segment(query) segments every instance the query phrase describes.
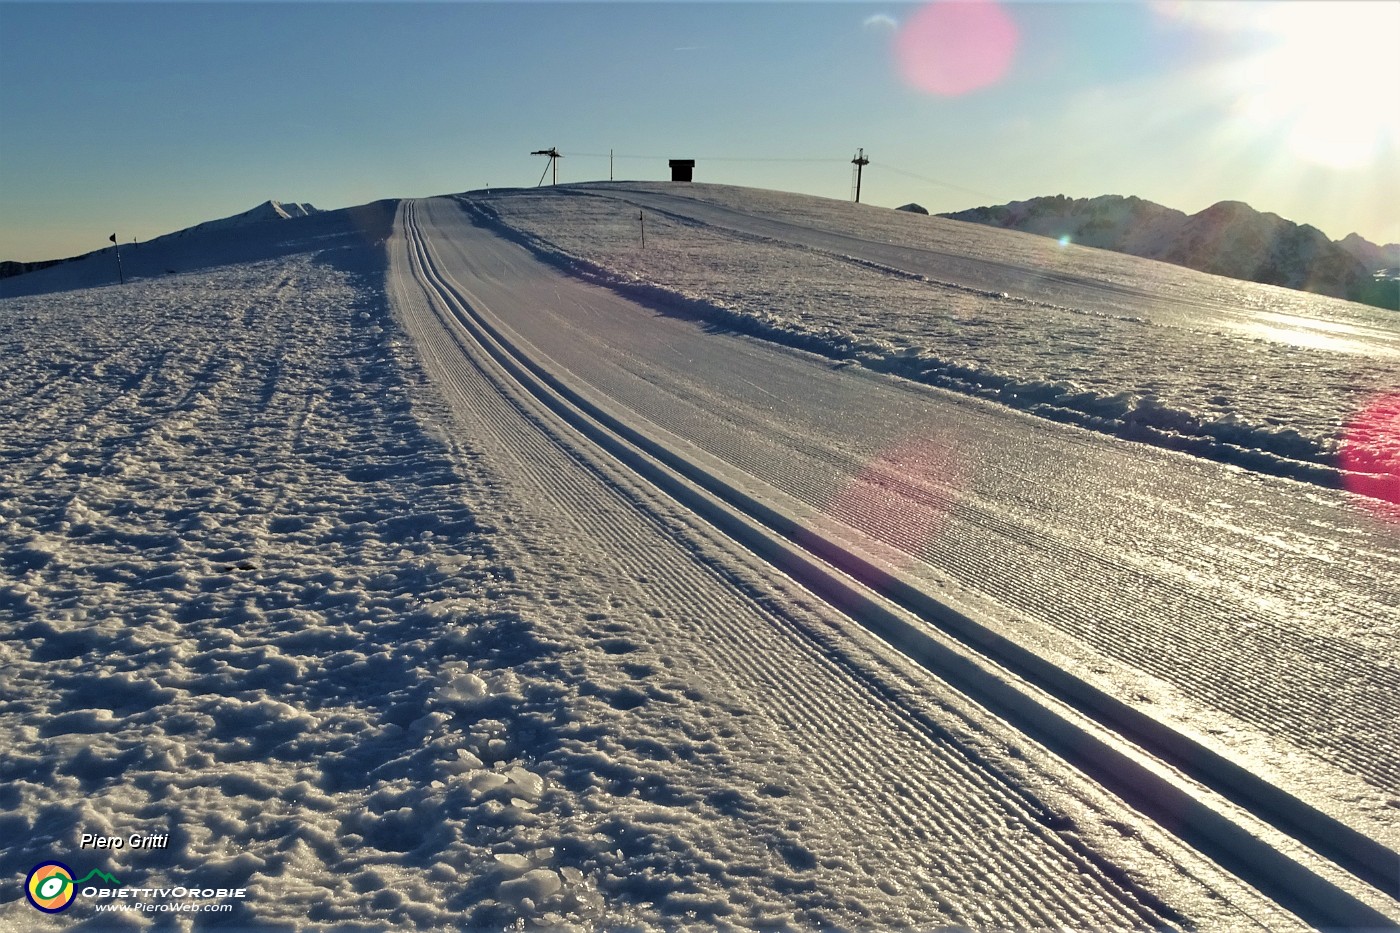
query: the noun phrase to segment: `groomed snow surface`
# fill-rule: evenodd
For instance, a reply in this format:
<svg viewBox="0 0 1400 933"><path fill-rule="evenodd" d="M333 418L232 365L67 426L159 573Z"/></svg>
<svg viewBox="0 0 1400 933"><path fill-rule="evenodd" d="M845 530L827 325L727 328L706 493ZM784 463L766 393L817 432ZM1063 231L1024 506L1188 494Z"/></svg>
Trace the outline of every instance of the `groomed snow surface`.
<svg viewBox="0 0 1400 933"><path fill-rule="evenodd" d="M1336 485L1337 452L1348 427L1378 393L1394 392L1400 345L1393 313L1335 299L1239 281L1099 250L1061 245L1045 238L831 200L715 185L601 184L569 186L566 198L525 190L473 194L471 202L565 264L608 284L684 309L738 330L1085 427L1285 476ZM1367 455L1400 463L1400 443L1391 432L1384 440L1366 437ZM639 247L643 207L648 246Z"/></svg>
<svg viewBox="0 0 1400 933"><path fill-rule="evenodd" d="M1304 924L889 647L641 481L526 394L462 330L429 283L389 205L358 212L323 212L188 248L192 271L0 301L0 389L6 421L0 448L0 878L0 929L558 929L563 930L1304 929ZM99 912L91 897L50 918L24 901L23 877L46 859L114 874L126 887L247 887L230 913ZM146 851L79 848L82 834L170 833L168 848ZM549 207L491 203L529 236ZM789 286L770 267L769 284L790 303L815 273L795 266ZM720 307L719 275L709 269L704 300ZM1367 644L1396 637L1370 626ZM641 278L619 260L610 275Z"/></svg>

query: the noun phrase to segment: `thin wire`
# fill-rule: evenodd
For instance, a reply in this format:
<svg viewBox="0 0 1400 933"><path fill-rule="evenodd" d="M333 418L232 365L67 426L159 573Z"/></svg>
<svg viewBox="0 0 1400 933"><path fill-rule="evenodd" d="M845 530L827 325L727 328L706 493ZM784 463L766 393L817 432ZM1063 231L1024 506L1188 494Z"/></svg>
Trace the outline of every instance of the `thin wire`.
<svg viewBox="0 0 1400 933"><path fill-rule="evenodd" d="M781 163L821 163L830 164L843 163L850 160L831 158L793 157L745 157L697 156L695 161L716 162ZM884 162L871 160L870 166L937 186L995 199L996 195L983 191L955 184L898 168ZM669 157L654 155L644 155L592 153L570 153L576 157L583 157L662 161Z"/></svg>
<svg viewBox="0 0 1400 933"><path fill-rule="evenodd" d="M930 184L991 198L997 197L990 193L953 184L896 168L885 163L872 161L870 165L901 175L916 179Z"/></svg>
<svg viewBox="0 0 1400 933"><path fill-rule="evenodd" d="M823 158L760 157L739 157L697 156L695 161L750 162L795 162L818 163L834 163L848 161L843 159ZM618 159L651 160L668 160L667 156L615 154L611 157ZM581 153L575 152L569 154L574 157L586 157L607 158L609 154L597 153Z"/></svg>

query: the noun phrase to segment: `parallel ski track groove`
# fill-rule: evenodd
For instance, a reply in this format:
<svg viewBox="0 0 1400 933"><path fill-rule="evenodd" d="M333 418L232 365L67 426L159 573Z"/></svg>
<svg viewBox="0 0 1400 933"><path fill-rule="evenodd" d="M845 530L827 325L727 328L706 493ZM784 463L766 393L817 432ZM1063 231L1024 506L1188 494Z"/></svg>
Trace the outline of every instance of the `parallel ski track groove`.
<svg viewBox="0 0 1400 933"><path fill-rule="evenodd" d="M1131 735L1208 785L1239 802L1388 894L1394 879L1396 861L1393 852L1258 779L1071 675L1052 670L1025 651L872 567L851 553L835 555L841 567L861 567L857 575L887 597L947 629L951 627L975 652L998 658L1038 685L1123 734ZM655 458L790 540L799 532L788 520L607 415L514 349L492 325L478 315L456 289L439 280L439 293L448 304L459 304L458 317L497 349L490 352L523 385L549 407L578 428L597 422L605 426L584 431L604 447L613 444ZM1233 861L1236 870L1253 867L1257 878L1269 885L1273 895L1329 921L1384 923L1386 918L1242 830L1175 787L1121 761L1109 766L1101 757L1097 768L1126 767L1153 788L1153 793L1172 800L1165 810L1192 813L1185 836L1197 844L1208 838L1217 858ZM1117 791L1162 816L1165 800L1144 799L1145 790L1120 774ZM985 684L1003 704L1016 690L1003 682ZM888 638L909 635L904 623L881 621ZM822 586L846 586L831 578L822 580L817 592L830 602L834 596ZM1087 754L1087 761L1106 753L1109 761L1120 756L1101 745ZM811 552L827 561L834 558L820 549L840 551L829 541ZM638 471L638 461L614 448L611 452ZM1023 724L1026 717L1015 708L1023 699L1012 699L1013 713ZM1052 725L1080 731L1063 719ZM426 247L419 249L430 269ZM648 479L659 486L656 475L647 473ZM754 539L744 543L754 549Z"/></svg>
<svg viewBox="0 0 1400 933"><path fill-rule="evenodd" d="M726 607L713 605L709 587L691 585L684 592L696 604L718 610L701 614L700 618L706 620L723 620L731 616ZM770 679L772 674L754 665L748 652L723 652L728 663L720 670L750 670L752 679ZM824 708L826 703L809 691L801 691L790 685L782 687L795 701L788 710ZM613 536L618 546L608 552L612 562L618 562L617 557L647 552L635 546L637 541ZM802 718L812 727L812 732L830 731L834 722L845 722L829 714L825 717L810 715ZM642 572L655 573L657 568L649 563L641 564L631 560L622 560L621 565L632 575ZM548 482L557 479L560 474L558 470L547 470L542 473L536 472L536 479ZM886 855L896 862L911 850L899 845ZM847 780L844 789L833 793L833 799L840 800L858 781ZM743 644L732 636L728 639L718 639L715 645ZM925 810L924 818L944 812L942 808L930 807ZM944 874L957 874L958 870L947 864L939 867ZM859 742L859 735L848 736L854 748ZM960 826L950 824L947 828L951 833L958 833ZM572 515L580 510L565 508L563 513ZM967 838L967 827L961 827L963 838ZM1070 910L1078 909L1066 900L1066 905ZM519 441L525 438L517 433L513 440ZM569 506L573 501L563 501L560 505ZM834 812L843 812L844 808L837 807ZM852 829L861 830L868 828L856 826ZM1037 887L1045 888L1042 880ZM920 868L930 867L921 862ZM556 501L559 493L555 490Z"/></svg>
<svg viewBox="0 0 1400 933"><path fill-rule="evenodd" d="M567 494L555 480L561 475L559 470L541 470L533 465L538 462L536 456L521 459L550 497L562 506L561 514L572 515L579 510L567 508L576 503L577 497ZM651 562L617 560L617 556L641 553L632 537L613 534L608 536L617 546L609 551L609 563L619 564L628 574L655 573L658 568ZM772 676L750 663L748 654L727 652L722 648L733 639L717 639L714 644L727 663L720 668L721 676L730 671L750 670L752 679L767 679ZM714 605L707 587L685 584L682 592L695 605L711 610L699 615L704 619L724 619L728 617L727 607ZM789 710L813 709L821 706L810 693L800 692L787 683L777 683L776 687L795 700ZM808 715L796 720L829 730L833 718ZM536 441L536 435L511 431L509 436L512 443ZM896 862L911 851L905 847L897 847L884 856ZM828 794L832 799L839 800L853 788L849 779L845 786ZM854 825L852 831L865 830L869 827ZM949 832L958 832L958 827L949 825ZM534 443L535 450L543 450L543 445ZM505 428L499 421L495 421L497 428ZM490 388L483 383L479 387L484 390ZM918 868L928 868L921 861ZM845 812L839 806L834 812ZM561 451L549 451L558 456ZM949 866L941 866L945 873ZM937 809L927 811L936 814Z"/></svg>
<svg viewBox="0 0 1400 933"><path fill-rule="evenodd" d="M950 795L971 806L968 812L1002 820L1014 813L1079 874L1090 877L1100 874L1092 859L1040 824L1044 805L1023 799L1008 813L979 806L988 779L1001 780L997 772L983 773L950 746L946 735L934 734L896 706L902 720L929 741L919 749L927 772L948 777L938 782L936 798L923 787L910 796L922 804L916 811L903 801L885 801L886 808L919 839L932 821L954 838L979 839L985 828L945 803ZM871 743L857 724L847 723L831 701L779 665L760 664L755 660L773 653L752 650L753 630L726 623L734 615L732 608L713 602L713 589L696 578L682 589L690 604L701 609L693 620L725 633L705 642L723 661L717 673L729 678L742 671L741 680L765 683L791 701L781 707L796 722L805 723L809 734L841 733L835 748L859 748L869 768L877 761L893 770L897 764L879 743ZM568 472L544 465L563 456L596 473L598 468L582 461L572 447L580 440L548 440L539 432L557 433L560 428L545 423L538 411L527 411L513 392L504 394L500 381L509 378L489 356L482 362L483 349L464 346L475 372L461 363L465 355L434 348L439 364L446 364L468 398L484 400L497 393L508 398L517 415L503 418L496 405L479 405L505 443L525 453L517 461L559 506L562 517L582 513L583 484L563 479ZM762 633L791 643L861 694L872 713L888 717L892 708L869 697L873 687L857 674L835 664L819 644L770 615L773 628ZM619 523L588 524L590 533L604 532L614 544L603 557L632 575L654 579L660 569L657 558ZM437 306L453 304L430 269L432 260L409 206L406 216L416 270L426 286L439 294L434 311L460 344L476 340L462 333L467 322ZM907 876L964 877L965 886L976 882L969 866L931 858L923 846L888 841L882 858L908 865ZM1151 925L1162 921L1161 909L1149 896L1116 880L1096 896L1122 922ZM1085 908L1044 877L1031 876L1027 866L1000 858L994 848L982 849L987 862L999 862L1004 875L1048 896L1071 915L1083 915ZM839 783L828 793L836 813L848 814L839 803L861 784L858 770L850 769L835 777ZM634 508L640 503L617 490L616 481L603 476L604 487L646 523L664 528L664 523ZM1064 918L1030 903L1030 915L1002 915L998 921L1053 923ZM850 829L874 843L869 827L853 824ZM521 424L519 414L535 424L538 432L511 427ZM663 561L670 573L688 561Z"/></svg>
<svg viewBox="0 0 1400 933"><path fill-rule="evenodd" d="M955 562L929 544L892 535L884 542L955 576L997 582L996 597L1006 604L1182 689L1267 732L1295 737L1296 744L1348 769L1388 793L1400 793L1400 761L1383 741L1355 741L1356 736L1374 737L1377 725L1400 718L1400 669L1382 670L1373 659L1332 638L1312 637L1301 647L1299 631L1282 627L1267 616L1240 613L1212 598L1209 591L1165 578L1147 566L1119 566L1105 560L1098 552L1022 524L1015 524L969 501L929 502L927 489L905 486L906 499L956 517L980 533L991 533L1054 557L1036 565L1042 591L1052 582L1059 592L1079 592L1078 601L1060 601L1050 610L1018 583L1023 574L1009 563L1005 552L973 535L964 537ZM830 450L817 448L777 426L743 414L739 406L718 405L695 418L685 414L696 407L691 386L671 386L639 373L656 391L617 399L656 424L678 423L674 433L802 501L859 528L862 519L804 476L805 467L792 471L790 462L758 457L741 444L743 433L782 432L786 442L839 473L854 475L860 466ZM1164 639L1109 593L1077 589L1066 567L1097 566L1103 579L1124 578L1152 588L1154 605L1171 607L1175 617L1196 619L1198 624ZM1352 670L1366 669L1381 688L1367 695L1343 690ZM1302 655L1309 660L1307 689L1298 689L1301 668L1293 661ZM1236 637L1245 622L1251 623L1248 647ZM742 433L715 430L716 420L732 423ZM1333 724L1325 734L1317 735L1316 723ZM1221 663L1221 651L1232 653L1231 663ZM1176 655L1161 650L1169 641ZM688 223L705 223L677 214Z"/></svg>
<svg viewBox="0 0 1400 933"><path fill-rule="evenodd" d="M1369 923L1386 922L1383 916L1272 848L1181 792L1176 786L1152 776L1093 739L1065 720L1039 726L1039 732L1053 734L1068 727L1075 740L1060 740L1060 752L1068 751L1081 762L1098 760L1091 770L1104 771L1125 768L1135 776L1117 775L1119 792L1161 818L1163 806L1178 817L1184 812L1192 815L1185 828L1179 827L1185 838L1199 845L1208 838L1207 849L1214 848L1214 856L1234 865L1236 870L1261 870L1266 863L1269 869L1260 878L1273 895L1297 909L1336 923L1338 917L1352 923L1359 918ZM1102 721L1106 709L1119 716L1118 730L1125 728L1122 719L1135 722L1129 732L1152 738L1148 743L1161 749L1164 734L1169 748L1180 743L1208 764L1202 768L1188 768L1199 773L1204 769L1208 784L1225 785L1225 792L1240 797L1240 781L1248 787L1244 799L1271 821L1298 834L1300 823L1303 838L1358 874L1384 890L1390 879L1389 851L1283 794L1226 762L1151 720L1141 723L1145 718L1079 681L1060 672L1053 676L1032 658L1019 657L1015 667L1036 672L1033 681L1053 685L1051 692L1062 692L1068 684L1072 698L1081 692L1074 704L1085 707L1084 692L1088 693L1093 716ZM592 438L636 471L640 471L655 485L674 496L683 491L663 471L659 475L645 458L654 457L676 469L692 481L707 485L707 481L722 488L726 485L713 476L697 475L697 467L687 462L679 462L667 451L584 401L526 357L520 357L491 325L477 314L459 288L439 279L433 285L445 304L452 305L455 317L473 331L473 338L490 347L490 353L519 383L556 413ZM957 661L930 643L920 643L925 664L935 663L931 657L940 657L943 664L953 664L952 670L944 669L966 688L980 682L981 689L972 686L974 696L986 689L994 699L994 705L1011 703L1012 719L1028 724L1024 705L1029 696L1020 694L1007 682L971 672L964 661ZM897 622L888 618L888 612L870 605L867 598L853 593L825 570L818 570L818 580L810 576L804 582L809 587L816 583L816 592L835 606L854 599L865 610L865 623L895 642L909 638L911 634L906 622ZM716 494L723 496L725 492L744 503L741 509L757 516L786 537L791 537L793 530L783 526L791 523L733 489L725 488ZM949 614L945 607L931 603L924 594L904 593L898 581L881 580L881 591L899 593L903 600L911 600L921 613L933 610L935 619ZM410 236L420 245L415 249L426 275L434 275L430 252L417 227L415 206L406 214ZM748 547L773 560L772 545L760 545L759 540L725 526L735 520L729 518L718 525L728 535L740 534ZM988 639L1003 652L1029 654L982 631L973 641L980 644L976 651L986 651ZM798 557L798 564L786 567L789 573L797 571L799 577L813 573L811 562ZM708 508L692 493L682 493L679 498L692 510ZM1340 834L1341 842L1320 838L1316 829L1319 824ZM840 553L841 566L864 564L852 554ZM1044 715L1044 708L1035 700L1030 700L1040 711L1030 715L1030 722ZM1168 758L1182 761L1182 748L1169 751ZM1086 740L1093 746L1091 752L1073 746ZM710 509L706 515L712 523L723 515ZM978 626L965 618L957 618L960 625ZM1155 793L1173 801L1151 800ZM595 427L599 421L607 427ZM1144 789L1152 786L1151 794Z"/></svg>

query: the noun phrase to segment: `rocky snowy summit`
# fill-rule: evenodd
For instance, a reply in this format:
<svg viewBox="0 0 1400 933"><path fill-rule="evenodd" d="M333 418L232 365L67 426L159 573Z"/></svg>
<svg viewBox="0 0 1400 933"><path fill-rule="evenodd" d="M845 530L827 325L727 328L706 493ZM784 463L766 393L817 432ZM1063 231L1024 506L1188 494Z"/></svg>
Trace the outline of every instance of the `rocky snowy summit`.
<svg viewBox="0 0 1400 933"><path fill-rule="evenodd" d="M322 212L309 203L285 202L269 200L247 211L224 218L206 222L166 236L179 236L186 235L194 231L206 231L239 227L272 221L281 221L310 216Z"/></svg>
<svg viewBox="0 0 1400 933"><path fill-rule="evenodd" d="M1380 270L1400 264L1400 243L1380 247L1353 233L1342 241L1331 241L1321 231L1254 208L1240 201L1222 201L1192 216L1139 198L1111 195L1079 200L1058 195L939 215L951 219L1034 233L1174 264L1247 281L1276 285L1391 308L1400 307L1400 287Z"/></svg>
<svg viewBox="0 0 1400 933"><path fill-rule="evenodd" d="M1336 244L1360 260L1369 269L1387 272L1393 277L1400 274L1400 243L1393 243L1382 246L1378 246L1352 232Z"/></svg>

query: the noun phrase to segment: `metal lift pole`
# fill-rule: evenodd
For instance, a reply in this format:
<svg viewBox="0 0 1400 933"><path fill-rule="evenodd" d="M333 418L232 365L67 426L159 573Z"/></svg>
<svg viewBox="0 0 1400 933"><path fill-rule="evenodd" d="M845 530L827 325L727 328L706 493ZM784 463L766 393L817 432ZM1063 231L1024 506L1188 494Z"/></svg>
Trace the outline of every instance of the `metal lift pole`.
<svg viewBox="0 0 1400 933"><path fill-rule="evenodd" d="M863 156L863 146L859 151L857 157L851 161L856 167L857 176L855 200L856 204L860 202L861 178L861 172L864 166L869 164L869 160Z"/></svg>

